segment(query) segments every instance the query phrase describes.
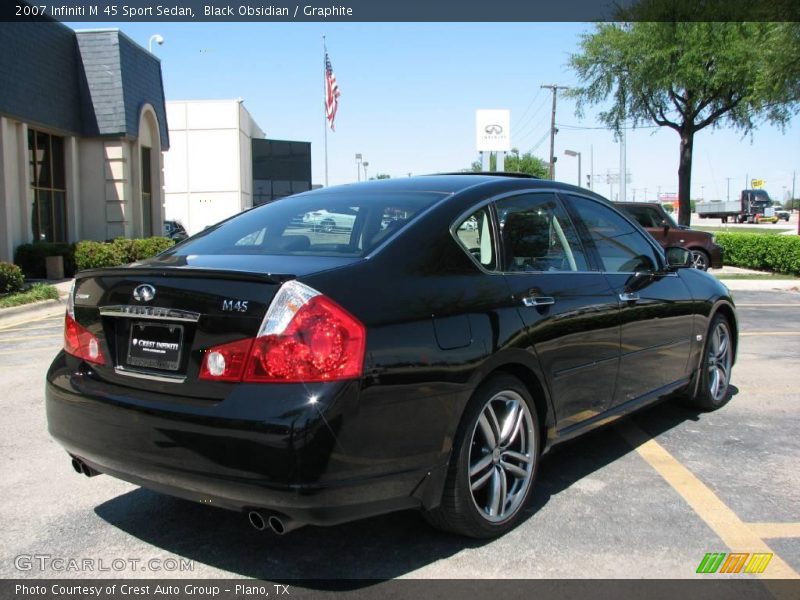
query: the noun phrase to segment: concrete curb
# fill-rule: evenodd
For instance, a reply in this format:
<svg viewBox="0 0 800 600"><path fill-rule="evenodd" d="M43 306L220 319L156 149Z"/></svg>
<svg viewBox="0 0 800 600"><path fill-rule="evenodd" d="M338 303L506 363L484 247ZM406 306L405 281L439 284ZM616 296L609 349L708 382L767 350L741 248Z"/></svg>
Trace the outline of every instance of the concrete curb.
<svg viewBox="0 0 800 600"><path fill-rule="evenodd" d="M65 309L65 301L50 299L15 307L0 309L0 327L4 328L12 325L21 324L34 320L58 315L63 313Z"/></svg>
<svg viewBox="0 0 800 600"><path fill-rule="evenodd" d="M730 291L789 291L800 292L800 280L796 279L792 280L762 280L732 279L729 280L719 279Z"/></svg>

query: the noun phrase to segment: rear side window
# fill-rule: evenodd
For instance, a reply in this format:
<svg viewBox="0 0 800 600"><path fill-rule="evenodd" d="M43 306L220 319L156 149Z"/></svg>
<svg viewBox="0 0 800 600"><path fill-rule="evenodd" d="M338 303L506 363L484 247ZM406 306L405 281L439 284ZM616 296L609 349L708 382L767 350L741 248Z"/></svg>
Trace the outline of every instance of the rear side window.
<svg viewBox="0 0 800 600"><path fill-rule="evenodd" d="M175 249L173 255L232 255L251 254L359 257L367 255L405 226L420 212L444 198L446 194L431 192L397 192L381 194L351 193L338 191L312 193L288 197L253 209L210 228Z"/></svg>
<svg viewBox="0 0 800 600"><path fill-rule="evenodd" d="M491 225L491 217L488 207L484 207L471 215L459 224L456 229L456 236L461 245L481 266L488 270L495 270L497 265L494 249L493 235Z"/></svg>
<svg viewBox="0 0 800 600"><path fill-rule="evenodd" d="M657 228L662 226L662 217L656 210L650 207L642 206L620 206L621 209L633 217L642 227Z"/></svg>
<svg viewBox="0 0 800 600"><path fill-rule="evenodd" d="M586 227L603 265L603 270L607 272L627 272L656 271L658 263L655 250L642 233L611 208L595 201L576 196L569 196L570 203Z"/></svg>

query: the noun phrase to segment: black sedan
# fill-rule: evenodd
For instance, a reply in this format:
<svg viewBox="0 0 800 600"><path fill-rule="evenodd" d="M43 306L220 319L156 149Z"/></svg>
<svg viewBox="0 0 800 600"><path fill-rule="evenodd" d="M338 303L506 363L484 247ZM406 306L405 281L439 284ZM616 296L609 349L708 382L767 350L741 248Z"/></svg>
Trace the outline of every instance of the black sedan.
<svg viewBox="0 0 800 600"><path fill-rule="evenodd" d="M437 527L478 538L500 535L518 523L531 496L541 455L555 445L666 397L679 397L704 410L726 404L737 341L736 311L726 288L711 276L691 268L686 249L663 249L632 220L594 193L564 184L524 177L458 174L370 182L309 192L255 208L212 227L152 259L120 268L83 271L77 277L66 315L64 348L47 373L47 415L51 434L69 452L75 470L90 476L104 473L171 495L243 512L255 527L283 533L303 524L327 525L401 509L418 508ZM331 231L315 227L304 216L321 212L353 216Z"/></svg>

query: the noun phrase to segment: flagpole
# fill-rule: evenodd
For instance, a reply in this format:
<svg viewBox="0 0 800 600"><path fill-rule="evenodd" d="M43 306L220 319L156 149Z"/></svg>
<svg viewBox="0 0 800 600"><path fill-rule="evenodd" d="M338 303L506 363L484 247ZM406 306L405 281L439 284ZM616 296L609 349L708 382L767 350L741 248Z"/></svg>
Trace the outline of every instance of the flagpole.
<svg viewBox="0 0 800 600"><path fill-rule="evenodd" d="M325 187L328 187L328 154L327 131L327 105L326 101L327 87L327 65L326 61L327 53L325 41L325 34L322 35L323 47L323 118L324 140L324 152L325 174L324 180L325 184Z"/></svg>

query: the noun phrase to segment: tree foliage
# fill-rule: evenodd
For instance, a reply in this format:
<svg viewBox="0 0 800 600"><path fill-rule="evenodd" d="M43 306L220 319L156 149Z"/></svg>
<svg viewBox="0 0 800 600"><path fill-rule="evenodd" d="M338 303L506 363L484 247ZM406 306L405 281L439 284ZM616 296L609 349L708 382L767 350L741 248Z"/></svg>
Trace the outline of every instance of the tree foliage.
<svg viewBox="0 0 800 600"><path fill-rule="evenodd" d="M681 223L688 224L692 155L694 134L705 128L727 126L746 133L764 121L784 126L796 112L800 98L800 23L636 22L632 23L603 23L596 26L594 32L583 36L579 53L571 56L570 65L576 72L583 86L571 91L581 116L587 105L602 104L605 108L598 114L601 121L618 132L625 126L652 123L675 130L680 135L680 155L678 181Z"/></svg>
<svg viewBox="0 0 800 600"><path fill-rule="evenodd" d="M512 149L511 153L506 154L504 161L504 171L509 172L522 173L535 176L541 178L547 178L549 175L548 163L543 160L528 153L520 155L516 149ZM475 172L483 171L481 161L474 161L471 166L471 170ZM490 170L496 170L496 158L493 153L490 159Z"/></svg>

